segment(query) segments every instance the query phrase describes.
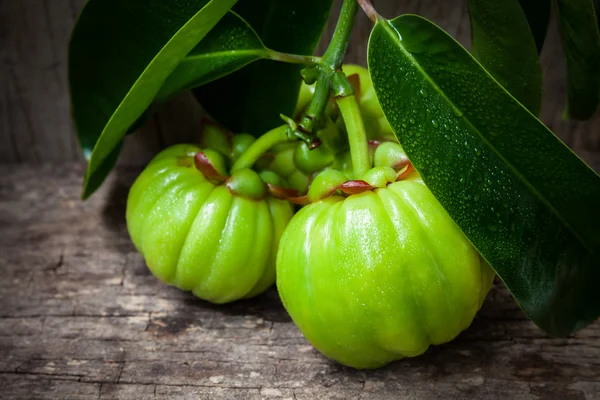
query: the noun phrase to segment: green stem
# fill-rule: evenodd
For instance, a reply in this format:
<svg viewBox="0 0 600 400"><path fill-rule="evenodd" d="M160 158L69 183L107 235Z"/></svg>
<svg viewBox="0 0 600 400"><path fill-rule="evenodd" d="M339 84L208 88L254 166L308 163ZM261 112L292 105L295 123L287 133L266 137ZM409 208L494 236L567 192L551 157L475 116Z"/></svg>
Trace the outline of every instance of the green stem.
<svg viewBox="0 0 600 400"><path fill-rule="evenodd" d="M255 141L250 146L240 157L234 164L231 169L231 173L246 168L251 168L262 155L274 146L280 143L292 140L298 140L290 134L290 130L288 125L282 125L262 135Z"/></svg>
<svg viewBox="0 0 600 400"><path fill-rule="evenodd" d="M312 66L319 64L321 61L320 57L313 56L309 56L279 52L274 50L268 49L266 52L267 57L272 60L289 63L298 64L302 64Z"/></svg>
<svg viewBox="0 0 600 400"><path fill-rule="evenodd" d="M320 119L325 109L329 96L333 76L336 70L340 69L343 61L356 15L359 8L356 0L344 0L338 21L331 41L318 67L319 72L314 95L299 125L299 130L309 133L313 131L314 122Z"/></svg>
<svg viewBox="0 0 600 400"><path fill-rule="evenodd" d="M347 129L354 174L356 179L362 179L364 175L371 167L371 163L369 155L367 136L362 118L355 95L351 95L344 97L338 98L337 103L345 123Z"/></svg>
<svg viewBox="0 0 600 400"><path fill-rule="evenodd" d="M324 111L329 98L330 88L330 77L321 72L316 84L315 91L308 107L303 117L298 125L301 131L307 133L312 133L315 121L318 120Z"/></svg>
<svg viewBox="0 0 600 400"><path fill-rule="evenodd" d="M323 57L322 65L329 67L332 71L340 68L344 58L356 15L359 8L359 6L356 0L344 0L338 21L331 41Z"/></svg>

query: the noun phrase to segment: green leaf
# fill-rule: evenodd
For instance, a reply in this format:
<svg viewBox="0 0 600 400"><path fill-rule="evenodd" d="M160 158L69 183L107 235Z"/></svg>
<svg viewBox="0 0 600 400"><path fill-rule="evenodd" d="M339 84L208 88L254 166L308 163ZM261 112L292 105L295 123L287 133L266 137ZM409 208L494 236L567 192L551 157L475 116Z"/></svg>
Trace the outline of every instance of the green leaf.
<svg viewBox="0 0 600 400"><path fill-rule="evenodd" d="M522 9L525 14L532 32L539 55L541 53L548 29L550 19L551 5L551 0L519 0Z"/></svg>
<svg viewBox="0 0 600 400"><path fill-rule="evenodd" d="M281 123L280 114L291 115L294 111L301 82L300 71L302 66L267 60L260 60L224 78L214 81L193 91L197 99L209 113L213 117L223 125L236 132L246 132L258 136ZM265 46L276 51L306 55L312 55L319 41L331 8L332 0L240 0L234 10L250 24L259 35Z"/></svg>
<svg viewBox="0 0 600 400"><path fill-rule="evenodd" d="M82 198L85 199L95 192L102 184L106 178L115 166L117 162L122 146L122 142L119 142L117 145L99 166L96 173L92 175L87 182L83 193L82 194Z"/></svg>
<svg viewBox="0 0 600 400"><path fill-rule="evenodd" d="M539 115L541 107L542 93L542 76L540 62L535 42L525 14L521 8L518 0L467 0L467 4L471 22L472 40L472 52L475 57L491 74L502 85L518 100L534 114Z"/></svg>
<svg viewBox="0 0 600 400"><path fill-rule="evenodd" d="M81 13L72 34L69 51L69 77L73 117L84 154L93 148L85 177L83 198L88 197L93 192L92 188L104 179L107 172L103 166L128 129L149 106L165 80L179 63L212 28L233 5L237 0L127 0L90 0Z"/></svg>
<svg viewBox="0 0 600 400"><path fill-rule="evenodd" d="M584 120L591 118L598 109L600 102L600 35L597 20L595 16L595 8L592 0L555 0L561 38L566 58L568 91L567 105L564 116L571 119Z"/></svg>
<svg viewBox="0 0 600 400"><path fill-rule="evenodd" d="M385 114L412 162L436 197L469 239L505 283L527 315L541 328L553 335L568 335L594 320L600 313L600 206L600 177L584 163L550 131L489 75L458 42L431 22L418 16L404 15L391 21L381 20L375 25L369 41L368 62L375 89Z"/></svg>
<svg viewBox="0 0 600 400"><path fill-rule="evenodd" d="M230 11L182 61L177 68L169 77L161 89L155 100L159 102L165 101L179 92L200 86L229 74L256 60L269 57L269 50L265 48L260 38L248 23L236 13Z"/></svg>

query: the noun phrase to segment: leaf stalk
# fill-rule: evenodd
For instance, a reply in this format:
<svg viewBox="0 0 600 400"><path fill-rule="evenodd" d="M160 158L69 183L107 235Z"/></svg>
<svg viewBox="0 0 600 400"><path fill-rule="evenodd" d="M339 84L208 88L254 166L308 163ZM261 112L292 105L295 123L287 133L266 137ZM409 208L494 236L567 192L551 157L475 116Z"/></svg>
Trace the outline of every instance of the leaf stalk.
<svg viewBox="0 0 600 400"><path fill-rule="evenodd" d="M231 169L231 173L246 168L251 168L258 160L262 155L274 146L281 143L293 140L297 140L296 136L292 133L289 125L282 125L269 131L260 137L250 145L250 146L237 160L233 165Z"/></svg>

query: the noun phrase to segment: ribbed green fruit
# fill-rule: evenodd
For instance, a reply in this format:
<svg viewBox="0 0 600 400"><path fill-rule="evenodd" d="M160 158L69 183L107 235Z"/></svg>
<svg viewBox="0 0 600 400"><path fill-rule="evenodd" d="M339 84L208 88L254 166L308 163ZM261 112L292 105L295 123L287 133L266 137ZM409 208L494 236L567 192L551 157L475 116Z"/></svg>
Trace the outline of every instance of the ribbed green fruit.
<svg viewBox="0 0 600 400"><path fill-rule="evenodd" d="M236 174L225 184L216 184L207 180L194 164L194 156L202 149L193 145L176 145L165 150L156 156L137 179L131 189L128 197L126 215L128 230L137 250L143 255L151 272L162 281L181 289L191 291L198 297L216 303L224 303L261 294L275 282L275 258L280 237L293 214L292 206L286 201L267 196L258 199L232 193L230 189L239 187L245 190L244 185L234 185L231 180L236 178ZM258 175L251 170L240 170L244 184L252 181L246 176L251 173L262 184ZM254 194L262 191L250 190Z"/></svg>
<svg viewBox="0 0 600 400"><path fill-rule="evenodd" d="M420 355L431 345L449 342L470 325L490 288L494 273L479 255L415 172L412 178L392 183L384 187L345 197L335 195L304 207L292 219L281 240L277 260L277 287L285 307L306 338L322 353L342 364L356 368L376 368L398 359Z"/></svg>

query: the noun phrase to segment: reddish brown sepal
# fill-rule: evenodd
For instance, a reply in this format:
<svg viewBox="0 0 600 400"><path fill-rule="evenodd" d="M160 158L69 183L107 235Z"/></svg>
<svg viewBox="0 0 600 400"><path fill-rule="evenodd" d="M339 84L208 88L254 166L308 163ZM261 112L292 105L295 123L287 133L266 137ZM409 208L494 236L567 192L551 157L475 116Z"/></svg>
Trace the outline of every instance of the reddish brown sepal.
<svg viewBox="0 0 600 400"><path fill-rule="evenodd" d="M361 193L370 190L374 189L375 187L366 182L362 180L349 180L340 185L339 188L340 191L347 195L352 195Z"/></svg>
<svg viewBox="0 0 600 400"><path fill-rule="evenodd" d="M414 168L412 164L407 159L406 168L401 174L399 174L396 180L397 181L403 180L404 179L408 177L414 170Z"/></svg>
<svg viewBox="0 0 600 400"><path fill-rule="evenodd" d="M379 140L368 140L368 147L371 149L376 149L382 142Z"/></svg>
<svg viewBox="0 0 600 400"><path fill-rule="evenodd" d="M310 150L312 150L318 148L322 143L321 139L314 137L316 138L313 138L310 146Z"/></svg>
<svg viewBox="0 0 600 400"><path fill-rule="evenodd" d="M392 168L396 171L399 171L407 167L410 163L411 162L407 159L409 158L403 158L403 159L398 161Z"/></svg>
<svg viewBox="0 0 600 400"><path fill-rule="evenodd" d="M302 205L306 205L309 203L306 195L300 196L298 191L291 189L282 187L268 183L267 184L267 190L270 195L277 198L282 199L289 201L294 204Z"/></svg>
<svg viewBox="0 0 600 400"><path fill-rule="evenodd" d="M208 180L220 183L224 182L227 178L219 173L214 167L210 161L203 152L197 152L194 158L194 162L196 167Z"/></svg>

